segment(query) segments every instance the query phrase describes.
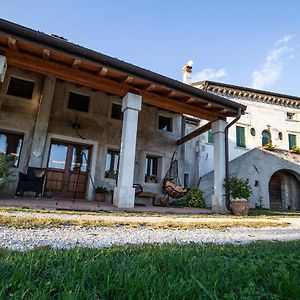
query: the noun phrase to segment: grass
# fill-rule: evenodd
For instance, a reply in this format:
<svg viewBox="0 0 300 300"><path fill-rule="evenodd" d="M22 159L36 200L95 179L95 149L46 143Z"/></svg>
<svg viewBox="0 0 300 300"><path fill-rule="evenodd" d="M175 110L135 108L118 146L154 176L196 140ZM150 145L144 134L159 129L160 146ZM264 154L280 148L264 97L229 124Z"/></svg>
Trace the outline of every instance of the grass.
<svg viewBox="0 0 300 300"><path fill-rule="evenodd" d="M0 226L3 226L17 228L24 228L22 229L31 228L50 227L71 226L69 225L84 227L97 227L101 226L110 227L122 226L131 227L147 227L157 229L199 229L203 228L214 229L222 229L234 227L244 227L259 228L271 226L272 227L286 227L290 225L290 223L286 222L271 220L260 220L250 221L241 219L229 221L225 220L215 220L211 222L200 221L194 222L179 222L175 219L171 221L158 222L144 221L138 221L130 220L126 221L114 220L100 220L102 219L88 220L80 219L66 220L55 218L22 217L18 216L0 216Z"/></svg>
<svg viewBox="0 0 300 300"><path fill-rule="evenodd" d="M300 241L284 243L258 243L240 246L228 245L219 246L215 245L172 245L115 247L101 250L89 249L55 250L47 248L41 248L23 253L4 250L0 250L0 299L149 299L299 299L300 291Z"/></svg>

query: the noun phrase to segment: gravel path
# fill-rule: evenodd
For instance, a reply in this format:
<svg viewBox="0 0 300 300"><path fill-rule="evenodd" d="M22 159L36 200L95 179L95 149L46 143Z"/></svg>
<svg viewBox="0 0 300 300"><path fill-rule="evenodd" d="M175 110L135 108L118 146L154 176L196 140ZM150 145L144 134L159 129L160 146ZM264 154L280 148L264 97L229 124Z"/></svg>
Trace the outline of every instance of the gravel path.
<svg viewBox="0 0 300 300"><path fill-rule="evenodd" d="M239 227L222 230L204 229L191 229L187 230L173 229L129 228L124 226L111 228L107 227L88 228L84 228L76 226L66 226L55 228L17 229L4 227L0 227L0 247L16 250L23 250L32 249L39 246L49 246L57 248L87 247L96 248L109 247L114 245L161 243L213 243L221 244L224 243L247 243L260 240L275 241L281 241L300 240L300 218L282 218L278 220L289 222L291 225L287 227L275 227L253 228ZM47 217L54 217L67 219L82 218L118 218L122 219L127 217L77 215L42 214L17 212L11 213L7 213L1 212L0 215L5 215ZM209 222L229 220L232 221L232 218L217 218L194 218L203 221L204 219ZM172 217L158 217L161 221L170 218L174 220ZM153 218L157 222L157 217L141 217L144 219ZM139 217L128 217L131 218L141 218ZM192 218L187 218L190 222Z"/></svg>

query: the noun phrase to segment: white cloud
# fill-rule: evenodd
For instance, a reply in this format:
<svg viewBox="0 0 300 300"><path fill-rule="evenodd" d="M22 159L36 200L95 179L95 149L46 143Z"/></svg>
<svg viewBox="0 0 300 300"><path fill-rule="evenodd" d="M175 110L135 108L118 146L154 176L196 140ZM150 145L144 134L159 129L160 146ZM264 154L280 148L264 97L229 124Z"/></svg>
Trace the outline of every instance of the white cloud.
<svg viewBox="0 0 300 300"><path fill-rule="evenodd" d="M206 68L197 73L192 76L192 81L197 82L195 81L212 80L218 80L226 78L228 74L224 68L216 69Z"/></svg>
<svg viewBox="0 0 300 300"><path fill-rule="evenodd" d="M273 47L266 56L264 64L258 69L252 72L252 87L258 89L264 89L269 86L270 86L279 79L282 72L284 61L287 58L293 57L294 48L288 45L293 37L292 35L286 35L275 43Z"/></svg>

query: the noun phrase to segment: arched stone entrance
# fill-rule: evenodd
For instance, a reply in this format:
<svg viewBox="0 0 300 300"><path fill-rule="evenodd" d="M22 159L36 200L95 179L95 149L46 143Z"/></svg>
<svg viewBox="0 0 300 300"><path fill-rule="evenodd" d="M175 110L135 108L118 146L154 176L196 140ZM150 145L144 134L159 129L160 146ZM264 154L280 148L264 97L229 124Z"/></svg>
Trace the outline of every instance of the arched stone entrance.
<svg viewBox="0 0 300 300"><path fill-rule="evenodd" d="M269 193L270 209L281 209L300 210L300 186L299 175L294 172L287 170L279 170L273 174L269 182Z"/></svg>

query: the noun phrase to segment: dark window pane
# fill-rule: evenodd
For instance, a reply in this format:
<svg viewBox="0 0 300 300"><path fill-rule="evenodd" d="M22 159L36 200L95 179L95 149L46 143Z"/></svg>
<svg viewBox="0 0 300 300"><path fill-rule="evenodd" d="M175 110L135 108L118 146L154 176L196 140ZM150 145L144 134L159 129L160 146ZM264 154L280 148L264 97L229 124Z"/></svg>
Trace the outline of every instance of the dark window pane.
<svg viewBox="0 0 300 300"><path fill-rule="evenodd" d="M89 157L89 149L83 146L77 145L78 146L74 146L73 151L72 157L72 161L71 170L74 171L87 172L87 169Z"/></svg>
<svg viewBox="0 0 300 300"><path fill-rule="evenodd" d="M49 168L64 169L65 169L66 158L67 154L68 147L66 145L52 144L51 147L49 160L48 165Z"/></svg>
<svg viewBox="0 0 300 300"><path fill-rule="evenodd" d="M123 120L123 116L122 107L121 105L115 104L113 102L112 107L111 118L121 120Z"/></svg>
<svg viewBox="0 0 300 300"><path fill-rule="evenodd" d="M161 116L159 116L159 129L165 131L172 131L172 125L171 123L172 119L167 117Z"/></svg>
<svg viewBox="0 0 300 300"><path fill-rule="evenodd" d="M208 131L208 143L211 143L212 144L214 140L213 137L213 135L211 129Z"/></svg>
<svg viewBox="0 0 300 300"><path fill-rule="evenodd" d="M147 156L146 158L145 167L145 181L152 182L157 182L158 168L158 158L156 157Z"/></svg>
<svg viewBox="0 0 300 300"><path fill-rule="evenodd" d="M244 148L246 147L245 142L245 129L244 127L236 126L236 143L238 147L242 147Z"/></svg>
<svg viewBox="0 0 300 300"><path fill-rule="evenodd" d="M0 152L4 153L11 159L13 167L14 166L18 166L20 153L21 151L23 140L23 136L21 135L1 132L0 135Z"/></svg>
<svg viewBox="0 0 300 300"><path fill-rule="evenodd" d="M108 150L106 158L105 177L107 178L111 178L115 179L117 177L118 173L118 169L119 159L120 153L117 151Z"/></svg>
<svg viewBox="0 0 300 300"><path fill-rule="evenodd" d="M82 95L71 92L70 93L69 95L68 108L73 109L78 111L87 112L89 111L89 103L90 99L89 96Z"/></svg>
<svg viewBox="0 0 300 300"><path fill-rule="evenodd" d="M23 98L30 99L32 98L34 87L34 82L30 81L28 81L12 77L11 76L7 92L8 95L10 95Z"/></svg>
<svg viewBox="0 0 300 300"><path fill-rule="evenodd" d="M296 146L297 145L296 140L296 135L292 134L290 134L288 135L289 141L289 149L292 150L293 146Z"/></svg>

